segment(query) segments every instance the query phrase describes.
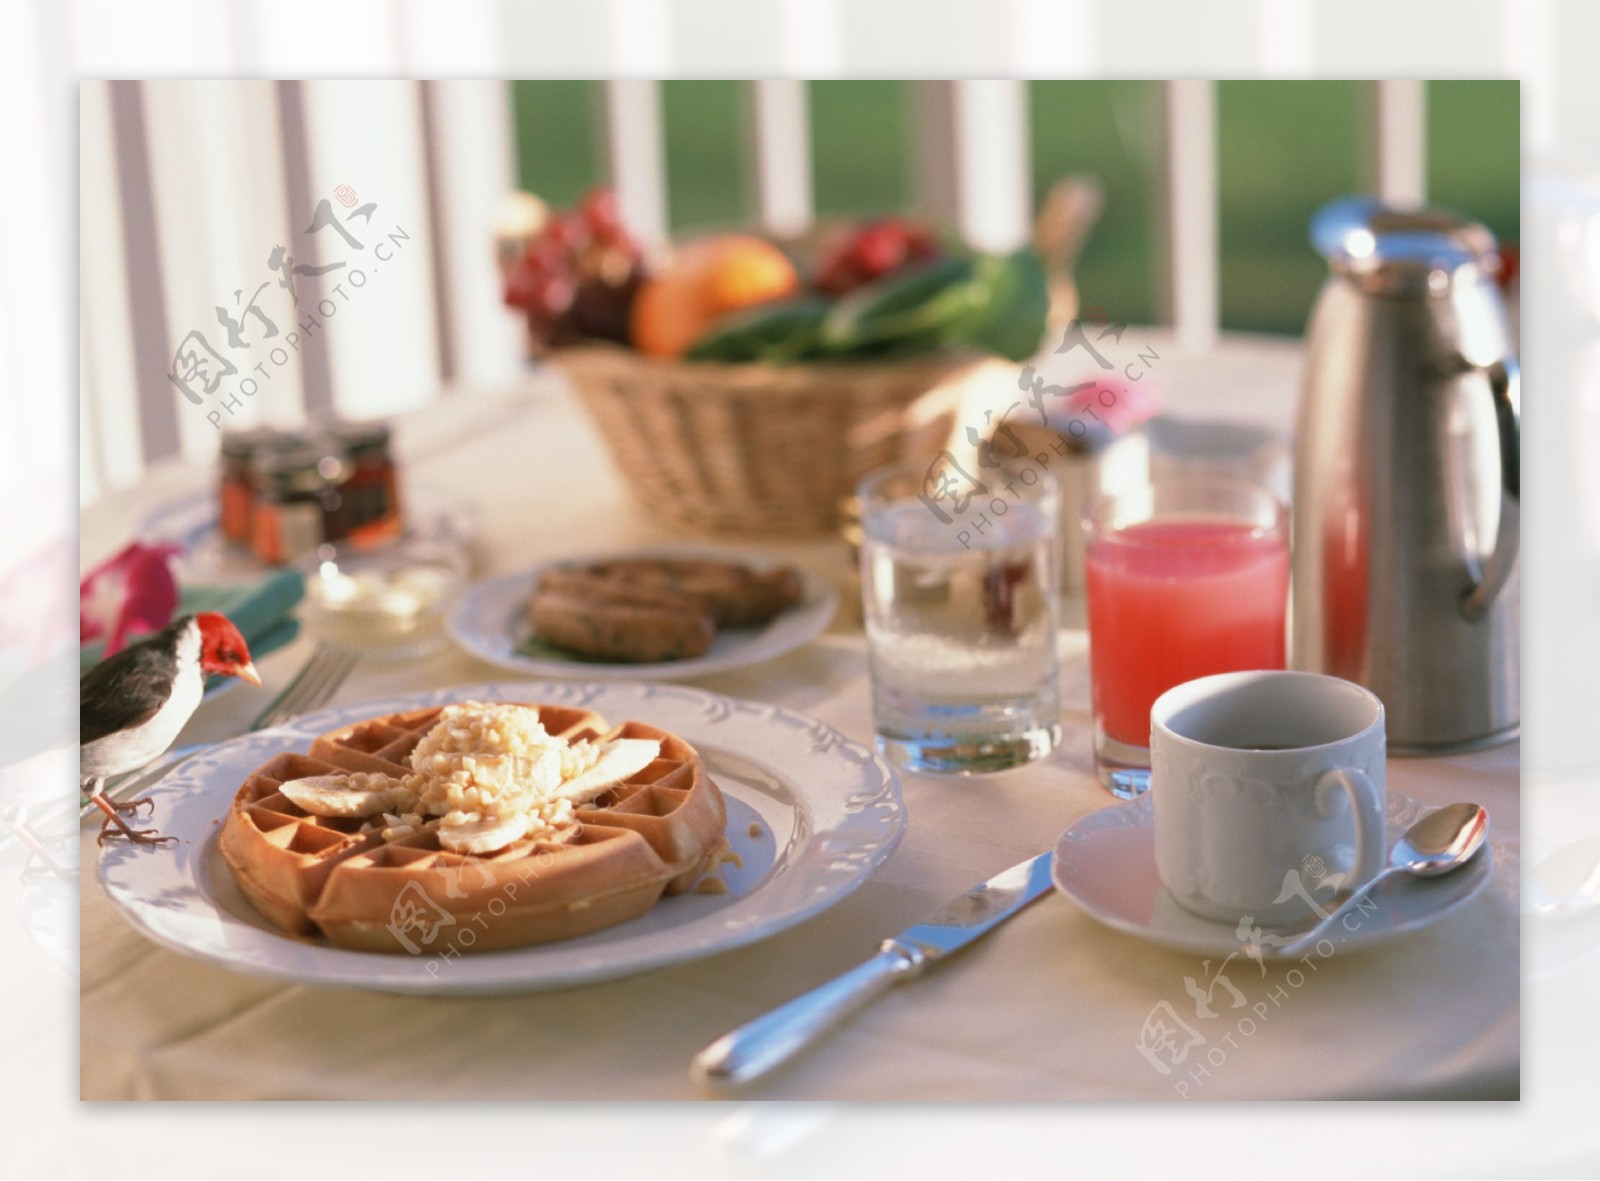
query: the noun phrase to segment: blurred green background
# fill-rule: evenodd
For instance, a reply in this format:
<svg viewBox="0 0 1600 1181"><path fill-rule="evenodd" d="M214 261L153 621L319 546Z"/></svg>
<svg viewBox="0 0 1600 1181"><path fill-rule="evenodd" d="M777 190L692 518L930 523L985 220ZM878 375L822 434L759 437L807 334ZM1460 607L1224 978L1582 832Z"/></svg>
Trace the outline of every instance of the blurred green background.
<svg viewBox="0 0 1600 1181"><path fill-rule="evenodd" d="M1363 84L1351 81L1227 81L1218 84L1222 317L1227 329L1300 334L1325 270L1305 238L1308 218L1323 201L1362 188ZM1072 80L1029 82L1033 183L1036 203L1054 179L1068 173L1093 173L1104 189L1106 203L1076 272L1083 299L1130 323L1156 319L1153 190L1157 82ZM894 81L819 81L810 83L815 203L819 217L915 210L911 82ZM1502 241L1516 241L1519 231L1519 84L1513 80L1430 81L1427 88L1427 182L1429 203L1455 208L1484 221ZM675 234L747 221L746 139L740 82L666 81L662 91L670 219ZM604 176L600 83L539 80L514 83L520 184L555 204L566 204Z"/></svg>

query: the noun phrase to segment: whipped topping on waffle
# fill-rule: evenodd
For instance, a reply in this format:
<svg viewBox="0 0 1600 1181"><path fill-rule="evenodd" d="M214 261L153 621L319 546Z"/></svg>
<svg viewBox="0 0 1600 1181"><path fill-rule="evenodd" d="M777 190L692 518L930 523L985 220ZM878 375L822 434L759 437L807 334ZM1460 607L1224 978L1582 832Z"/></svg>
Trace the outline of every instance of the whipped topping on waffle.
<svg viewBox="0 0 1600 1181"><path fill-rule="evenodd" d="M373 773L330 775L284 782L279 790L307 812L328 817L367 817L363 831L377 831L386 840L397 840L433 827L445 848L468 853L491 853L525 837L553 834L574 824L574 809L647 766L660 752L657 740L622 739L599 743L584 739L572 743L546 731L536 710L521 705L468 702L448 706L412 752L411 773L399 778Z"/></svg>

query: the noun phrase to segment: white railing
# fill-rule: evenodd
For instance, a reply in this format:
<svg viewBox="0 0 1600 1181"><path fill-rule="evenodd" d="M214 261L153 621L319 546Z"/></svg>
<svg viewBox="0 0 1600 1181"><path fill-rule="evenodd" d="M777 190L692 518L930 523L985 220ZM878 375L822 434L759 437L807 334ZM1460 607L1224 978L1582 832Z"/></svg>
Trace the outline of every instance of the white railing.
<svg viewBox="0 0 1600 1181"><path fill-rule="evenodd" d="M256 391L224 418L228 424L299 421L310 412L370 416L413 407L459 387L504 385L520 365L518 328L501 307L488 239L494 206L515 177L509 84L502 82L149 82L85 82L81 105L81 499L86 502L137 479L150 460L175 455L208 462L215 453L217 428L166 376L179 342L191 328L211 336L221 329L214 308L232 303L236 317L265 280L278 293L268 255L282 244L303 264L330 261L331 234L307 234L306 212L342 185L377 206L364 230L407 234L391 270L366 266L362 290L334 294L337 272L304 281L312 302L293 307L301 347L255 376ZM981 249L1005 249L1025 239L1032 214L1026 82L912 81L917 199ZM1158 264L1161 312L1187 349L1204 350L1217 338L1219 322L1215 87L1207 81L1162 82ZM813 218L809 113L805 83L773 79L745 86L754 220L774 232L795 233ZM626 218L647 240L664 239L669 225L659 82L636 77L604 84L606 160ZM1421 81L1374 81L1364 133L1372 189L1396 201L1424 198L1426 115ZM1083 74L1093 73L1097 3L1012 0L984 36L1004 42L995 52L1039 73L1070 56ZM432 37L467 60L495 37L499 8L469 3L442 17L423 4L365 9L368 22L392 21L393 53ZM1261 0L1256 9L1257 53L1265 75L1304 73L1310 59L1311 13L1305 0ZM666 72L658 5L612 0L609 23L620 73ZM784 5L796 66L832 63L839 22L834 5ZM1532 13L1506 45L1508 72L1549 54L1550 16L1545 0L1522 6L1507 0L1506 12ZM266 33L259 12L249 29L228 27L240 9L216 9L220 41ZM358 269L347 249L345 275Z"/></svg>

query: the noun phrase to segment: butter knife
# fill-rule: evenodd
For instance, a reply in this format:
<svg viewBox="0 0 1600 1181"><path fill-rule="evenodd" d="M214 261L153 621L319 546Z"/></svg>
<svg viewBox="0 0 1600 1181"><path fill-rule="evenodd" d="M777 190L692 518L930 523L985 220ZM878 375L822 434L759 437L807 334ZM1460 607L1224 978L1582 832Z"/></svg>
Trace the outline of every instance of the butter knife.
<svg viewBox="0 0 1600 1181"><path fill-rule="evenodd" d="M959 896L929 918L882 942L876 956L829 982L725 1034L694 1057L690 1073L699 1081L737 1086L765 1074L894 985L917 977L929 964L973 942L1050 889L1052 853L1046 852L1011 868Z"/></svg>

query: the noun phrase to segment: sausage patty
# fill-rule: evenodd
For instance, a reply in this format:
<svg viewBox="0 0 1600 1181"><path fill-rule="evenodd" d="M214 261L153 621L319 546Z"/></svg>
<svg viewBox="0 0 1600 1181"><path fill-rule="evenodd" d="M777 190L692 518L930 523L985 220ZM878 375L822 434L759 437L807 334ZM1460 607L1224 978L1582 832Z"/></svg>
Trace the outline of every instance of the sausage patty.
<svg viewBox="0 0 1600 1181"><path fill-rule="evenodd" d="M682 600L672 604L656 594L632 594L620 590L602 599L562 589L540 587L529 604L529 616L540 637L555 645L597 660L634 663L646 663L693 658L706 653L715 636L715 625L710 613Z"/></svg>
<svg viewBox="0 0 1600 1181"><path fill-rule="evenodd" d="M634 588L654 588L692 596L707 602L719 626L746 626L764 623L799 600L802 588L798 573L792 567L782 567L760 574L741 564L699 559L623 559L592 564L583 571Z"/></svg>

